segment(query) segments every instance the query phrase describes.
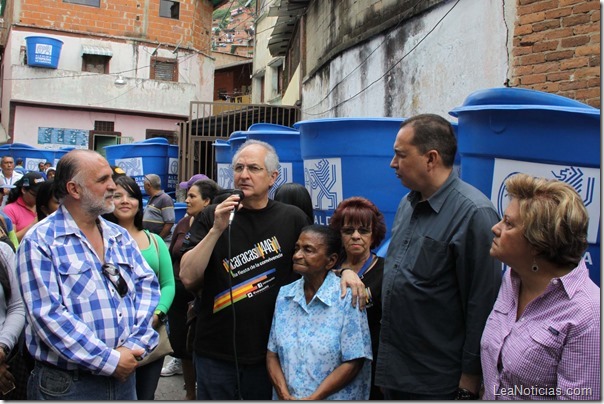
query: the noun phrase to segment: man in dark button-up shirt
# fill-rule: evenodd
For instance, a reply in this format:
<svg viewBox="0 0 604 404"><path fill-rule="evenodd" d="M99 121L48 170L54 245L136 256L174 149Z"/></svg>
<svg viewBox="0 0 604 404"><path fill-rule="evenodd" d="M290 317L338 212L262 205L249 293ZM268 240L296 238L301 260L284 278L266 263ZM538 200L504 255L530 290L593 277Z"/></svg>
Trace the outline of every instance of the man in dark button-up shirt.
<svg viewBox="0 0 604 404"><path fill-rule="evenodd" d="M489 252L492 239L491 227L500 220L490 200L477 189L459 179L452 167L457 146L451 124L439 115L423 114L411 118L402 123L394 144L394 156L390 165L395 170L403 185L412 190L400 203L393 225L391 242L386 256L383 283L383 312L379 352L377 362L376 384L383 387L386 399L430 399L477 398L481 379L480 340L485 323L497 296L501 275L501 263L490 257Z"/></svg>

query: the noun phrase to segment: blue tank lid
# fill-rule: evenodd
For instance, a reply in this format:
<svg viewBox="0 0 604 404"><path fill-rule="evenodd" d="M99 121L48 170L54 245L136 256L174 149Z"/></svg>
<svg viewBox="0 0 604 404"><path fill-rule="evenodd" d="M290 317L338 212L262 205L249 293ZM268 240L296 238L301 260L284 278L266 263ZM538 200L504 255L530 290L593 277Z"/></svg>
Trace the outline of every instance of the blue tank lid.
<svg viewBox="0 0 604 404"><path fill-rule="evenodd" d="M247 134L244 132L246 131L233 131L229 137L229 141L233 139L238 139L247 137Z"/></svg>
<svg viewBox="0 0 604 404"><path fill-rule="evenodd" d="M267 131L271 132L278 131L290 131L297 132L296 129L287 126L275 124L267 123L256 123L249 126L248 131Z"/></svg>
<svg viewBox="0 0 604 404"><path fill-rule="evenodd" d="M455 108L448 113L457 118L460 112L491 110L546 110L593 115L600 116L600 110L575 100L558 95L529 89L519 88L511 88L504 87L479 90L472 93L466 98L461 106Z"/></svg>
<svg viewBox="0 0 604 404"><path fill-rule="evenodd" d="M169 142L167 138L159 137L154 137L156 138L152 138L141 141L135 143L143 143L150 144L148 143L155 144L169 144Z"/></svg>
<svg viewBox="0 0 604 404"><path fill-rule="evenodd" d="M293 127L299 130L300 125L311 125L315 124L336 123L354 122L365 123L386 123L395 122L402 123L406 118L382 117L343 117L341 118L323 118L308 120L299 121L294 123Z"/></svg>
<svg viewBox="0 0 604 404"><path fill-rule="evenodd" d="M9 145L9 149L16 148L26 149L37 150L42 150L28 144L18 143L13 143Z"/></svg>

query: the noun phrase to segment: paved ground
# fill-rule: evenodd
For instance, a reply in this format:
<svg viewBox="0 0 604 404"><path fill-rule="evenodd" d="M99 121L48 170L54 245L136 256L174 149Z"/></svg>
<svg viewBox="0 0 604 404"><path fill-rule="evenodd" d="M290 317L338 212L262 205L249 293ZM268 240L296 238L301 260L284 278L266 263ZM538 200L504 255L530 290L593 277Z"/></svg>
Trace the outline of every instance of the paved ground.
<svg viewBox="0 0 604 404"><path fill-rule="evenodd" d="M156 400L164 400L177 401L184 400L185 396L184 384L184 380L182 375L175 375L168 377L160 377L160 378L156 392L155 397ZM166 356L164 360L164 366L173 358L170 356Z"/></svg>

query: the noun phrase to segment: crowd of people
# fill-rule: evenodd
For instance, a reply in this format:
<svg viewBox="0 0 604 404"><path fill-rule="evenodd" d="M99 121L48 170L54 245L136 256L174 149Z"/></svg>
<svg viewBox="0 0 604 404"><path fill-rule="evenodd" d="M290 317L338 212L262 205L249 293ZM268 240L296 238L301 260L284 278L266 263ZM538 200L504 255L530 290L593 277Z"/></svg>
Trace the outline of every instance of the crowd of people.
<svg viewBox="0 0 604 404"><path fill-rule="evenodd" d="M20 173L10 155L0 161L5 192L0 217L0 399L153 400L160 376L183 374L186 400L295 400L600 399L600 289L590 278L583 256L587 246L588 213L579 194L567 183L515 173L505 181L509 202L501 218L486 195L460 179L452 164L458 146L450 123L439 115L421 114L403 121L396 136L390 168L410 192L401 199L389 235L384 217L369 195L350 197L340 202L327 225L313 224L312 200L302 184L283 184L269 197L279 173L279 156L269 143L249 139L233 154L232 165L235 189L224 189L202 173L178 184L186 193L186 215L176 222L173 198L163 191L160 176L146 173L142 186L93 150L71 150L53 167ZM391 239L384 258L375 252L387 237ZM167 353L173 358L163 367Z"/></svg>

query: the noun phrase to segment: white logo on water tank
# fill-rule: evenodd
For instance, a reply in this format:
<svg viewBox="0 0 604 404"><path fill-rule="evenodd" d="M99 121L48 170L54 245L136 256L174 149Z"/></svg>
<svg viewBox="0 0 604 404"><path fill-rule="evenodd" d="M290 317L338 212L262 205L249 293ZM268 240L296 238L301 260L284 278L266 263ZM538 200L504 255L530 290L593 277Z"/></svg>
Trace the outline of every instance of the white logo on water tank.
<svg viewBox="0 0 604 404"><path fill-rule="evenodd" d="M313 204L313 209L320 210L335 210L339 202L343 200L341 158L323 158L321 159L304 160L304 171L305 185L310 191L311 197Z"/></svg>
<svg viewBox="0 0 604 404"><path fill-rule="evenodd" d="M52 45L46 44L36 44L35 52L36 54L47 55L52 55Z"/></svg>
<svg viewBox="0 0 604 404"><path fill-rule="evenodd" d="M274 199L274 194L277 188L282 185L289 182L293 182L293 163L285 163L281 162L278 170L279 172L277 179L275 181L274 185L270 188L269 193L269 198Z"/></svg>
<svg viewBox="0 0 604 404"><path fill-rule="evenodd" d="M168 175L177 175L178 173L178 159L176 158L169 158L168 171Z"/></svg>
<svg viewBox="0 0 604 404"><path fill-rule="evenodd" d="M231 168L231 164L217 163L217 183L220 187L228 189L233 188L233 169Z"/></svg>
<svg viewBox="0 0 604 404"><path fill-rule="evenodd" d="M115 159L115 165L123 169L127 175L132 176L143 176L144 174L142 157L136 157L132 158L120 159Z"/></svg>
<svg viewBox="0 0 604 404"><path fill-rule="evenodd" d="M495 159L491 196L491 200L501 216L504 212L509 201L504 183L507 178L519 172L535 176L563 181L574 187L577 192L582 198L589 215L588 238L588 243L596 243L600 219L600 170L595 168L525 162L502 159Z"/></svg>

